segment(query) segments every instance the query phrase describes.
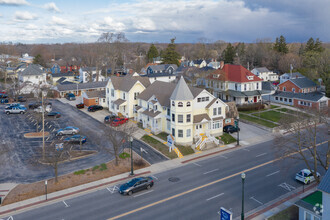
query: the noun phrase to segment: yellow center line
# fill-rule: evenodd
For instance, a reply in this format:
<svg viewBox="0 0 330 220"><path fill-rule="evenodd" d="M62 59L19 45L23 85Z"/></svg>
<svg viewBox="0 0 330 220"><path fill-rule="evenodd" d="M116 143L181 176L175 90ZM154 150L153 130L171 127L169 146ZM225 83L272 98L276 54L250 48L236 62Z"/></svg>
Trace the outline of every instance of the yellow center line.
<svg viewBox="0 0 330 220"><path fill-rule="evenodd" d="M246 172L251 171L253 170L264 166L275 162L298 153L300 152L294 152L289 154L275 159L253 167L236 173L220 179L211 182L195 188L186 191L169 197L147 205L141 207L127 212L108 219L108 220L112 220L120 218L131 214L148 208L165 202L176 198L187 194L198 190L223 181ZM318 146L328 142L329 141L325 141L323 142L316 145L317 146ZM304 151L308 149L306 148L302 150L300 151Z"/></svg>

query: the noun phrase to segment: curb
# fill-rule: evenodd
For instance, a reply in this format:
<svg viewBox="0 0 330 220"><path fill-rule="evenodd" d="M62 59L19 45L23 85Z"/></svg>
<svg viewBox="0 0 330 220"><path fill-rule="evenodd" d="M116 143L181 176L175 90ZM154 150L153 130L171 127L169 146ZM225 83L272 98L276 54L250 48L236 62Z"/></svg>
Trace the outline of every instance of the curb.
<svg viewBox="0 0 330 220"><path fill-rule="evenodd" d="M0 215L3 215L12 212L20 210L37 205L47 203L47 202L55 200L72 195L74 195L83 192L93 189L94 189L107 185L111 184L131 178L129 175L128 177L124 177L119 179L104 183L99 184L94 186L92 186L82 189L72 192L57 196L54 197L46 200L34 202L26 205L24 205L14 208L4 211L0 212ZM150 171L146 171L138 174L135 174L134 177L143 175L151 173ZM12 204L7 204L10 205ZM2 206L5 207L7 206ZM20 202L22 202L21 200Z"/></svg>

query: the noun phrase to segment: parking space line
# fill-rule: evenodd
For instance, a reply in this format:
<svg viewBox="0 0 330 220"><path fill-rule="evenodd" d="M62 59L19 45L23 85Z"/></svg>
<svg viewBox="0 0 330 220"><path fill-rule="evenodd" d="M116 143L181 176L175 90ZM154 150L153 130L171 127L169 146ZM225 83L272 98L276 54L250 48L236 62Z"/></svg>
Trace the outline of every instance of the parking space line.
<svg viewBox="0 0 330 220"><path fill-rule="evenodd" d="M67 205L67 203L63 200L64 205L67 207L69 207L69 205Z"/></svg>
<svg viewBox="0 0 330 220"><path fill-rule="evenodd" d="M224 195L224 193L220 193L222 194L219 194L210 198L206 199L206 201L208 201L218 197Z"/></svg>
<svg viewBox="0 0 330 220"><path fill-rule="evenodd" d="M157 180L160 180L158 178L152 175L151 177L152 177Z"/></svg>
<svg viewBox="0 0 330 220"><path fill-rule="evenodd" d="M259 157L267 154L268 153L263 153L258 155L255 157Z"/></svg>
<svg viewBox="0 0 330 220"><path fill-rule="evenodd" d="M192 163L197 166L202 167L202 165L196 163Z"/></svg>
<svg viewBox="0 0 330 220"><path fill-rule="evenodd" d="M264 204L253 197L251 197L249 198L260 204L261 205L262 205Z"/></svg>
<svg viewBox="0 0 330 220"><path fill-rule="evenodd" d="M266 175L266 177L267 177L271 176L280 172L281 171L277 171L275 172L274 172L270 174Z"/></svg>
<svg viewBox="0 0 330 220"><path fill-rule="evenodd" d="M133 197L137 197L147 194L151 192L153 192L153 190L149 190L149 191L133 196Z"/></svg>
<svg viewBox="0 0 330 220"><path fill-rule="evenodd" d="M225 158L223 159L227 159L229 158L223 155L221 155L219 156Z"/></svg>
<svg viewBox="0 0 330 220"><path fill-rule="evenodd" d="M249 153L250 150L246 148L244 148L241 150L248 151Z"/></svg>
<svg viewBox="0 0 330 220"><path fill-rule="evenodd" d="M204 175L210 173L214 172L219 170L220 169L216 169L203 173Z"/></svg>

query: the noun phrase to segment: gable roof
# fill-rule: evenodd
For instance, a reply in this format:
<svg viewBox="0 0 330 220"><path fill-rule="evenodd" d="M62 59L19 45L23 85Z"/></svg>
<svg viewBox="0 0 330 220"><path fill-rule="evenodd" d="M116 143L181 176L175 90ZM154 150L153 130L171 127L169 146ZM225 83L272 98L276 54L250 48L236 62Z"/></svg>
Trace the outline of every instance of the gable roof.
<svg viewBox="0 0 330 220"><path fill-rule="evenodd" d="M24 76L33 75L43 75L41 74L46 73L40 68L43 68L39 65L33 64L30 64L27 68L23 70L20 74Z"/></svg>
<svg viewBox="0 0 330 220"><path fill-rule="evenodd" d="M54 78L55 77L72 77L75 75L71 72L66 72L68 73L55 73L50 75Z"/></svg>
<svg viewBox="0 0 330 220"><path fill-rule="evenodd" d="M203 113L205 114L201 114L195 115L193 117L193 123L198 123L204 120L205 118L208 122L209 121L211 120L209 116L207 115L209 114Z"/></svg>
<svg viewBox="0 0 330 220"><path fill-rule="evenodd" d="M146 78L139 76L127 76L121 77L113 75L109 77L115 90L118 90L127 92L139 81L146 89L150 84L150 82L148 78Z"/></svg>
<svg viewBox="0 0 330 220"><path fill-rule="evenodd" d="M303 77L305 78L299 78L289 79L289 81L290 81L300 88L306 88L315 87L317 86L316 83L315 83L311 80L307 78Z"/></svg>
<svg viewBox="0 0 330 220"><path fill-rule="evenodd" d="M104 98L106 97L105 92L105 90L98 90L94 91L87 91L85 92L88 98Z"/></svg>
<svg viewBox="0 0 330 220"><path fill-rule="evenodd" d="M107 80L105 81L93 82L85 83L75 84L57 85L57 90L59 91L63 91L76 90L78 84L78 90L85 89L105 88L107 84Z"/></svg>
<svg viewBox="0 0 330 220"><path fill-rule="evenodd" d="M330 171L328 170L322 179L318 187L318 189L322 191L330 194Z"/></svg>
<svg viewBox="0 0 330 220"><path fill-rule="evenodd" d="M87 71L85 72L90 71L96 71L97 68L95 67L81 67L82 72L83 71Z"/></svg>
<svg viewBox="0 0 330 220"><path fill-rule="evenodd" d="M311 101L312 102L316 102L320 100L321 98L325 97L325 95L319 92L304 93L300 93L286 92L278 91L272 96L277 96L287 98L293 98L301 100Z"/></svg>
<svg viewBox="0 0 330 220"><path fill-rule="evenodd" d="M265 67L257 67L259 68L255 68L258 72L262 73L263 72L271 72Z"/></svg>
<svg viewBox="0 0 330 220"><path fill-rule="evenodd" d="M193 100L193 98L194 98L192 93L188 87L188 86L182 76L181 77L174 90L170 98L172 100Z"/></svg>
<svg viewBox="0 0 330 220"><path fill-rule="evenodd" d="M263 81L262 84L262 90L273 91L277 90L276 89L274 85L273 86L272 82L267 81Z"/></svg>
<svg viewBox="0 0 330 220"><path fill-rule="evenodd" d="M192 61L194 62L194 64L200 65L204 60L203 59L200 59Z"/></svg>
<svg viewBox="0 0 330 220"><path fill-rule="evenodd" d="M225 64L223 68L222 69L218 69L211 73L208 78L213 79L215 79L223 81L228 81L241 83L246 82L254 82L263 81L259 77L255 75L251 72L242 66L241 65ZM219 77L214 78L213 75L218 75ZM250 80L246 77L251 77L252 79Z"/></svg>
<svg viewBox="0 0 330 220"><path fill-rule="evenodd" d="M291 73L285 73L281 75L281 77L285 77L288 76L290 78L304 78L305 76L298 72L295 72Z"/></svg>

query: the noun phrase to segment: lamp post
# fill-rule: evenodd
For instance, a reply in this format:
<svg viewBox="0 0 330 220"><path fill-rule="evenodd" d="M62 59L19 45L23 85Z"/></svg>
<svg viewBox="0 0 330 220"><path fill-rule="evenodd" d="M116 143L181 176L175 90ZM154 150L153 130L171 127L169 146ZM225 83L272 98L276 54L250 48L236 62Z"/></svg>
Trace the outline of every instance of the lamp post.
<svg viewBox="0 0 330 220"><path fill-rule="evenodd" d="M246 177L245 173L243 173L241 174L242 184L242 209L241 216L241 220L244 220L244 185L245 177Z"/></svg>
<svg viewBox="0 0 330 220"><path fill-rule="evenodd" d="M131 170L130 175L133 176L134 176L133 167L133 151L132 147L133 137L131 136L129 136L130 145L131 151Z"/></svg>
<svg viewBox="0 0 330 220"><path fill-rule="evenodd" d="M237 146L239 146L239 116L237 116Z"/></svg>
<svg viewBox="0 0 330 220"><path fill-rule="evenodd" d="M45 180L45 187L46 199L47 201L47 180Z"/></svg>
<svg viewBox="0 0 330 220"><path fill-rule="evenodd" d="M44 91L41 92L42 98L42 109L41 107L42 113L42 145L43 149L42 150L42 155L44 161L45 158L45 139L44 128L45 130L44 123L44 113L45 109L44 102Z"/></svg>

